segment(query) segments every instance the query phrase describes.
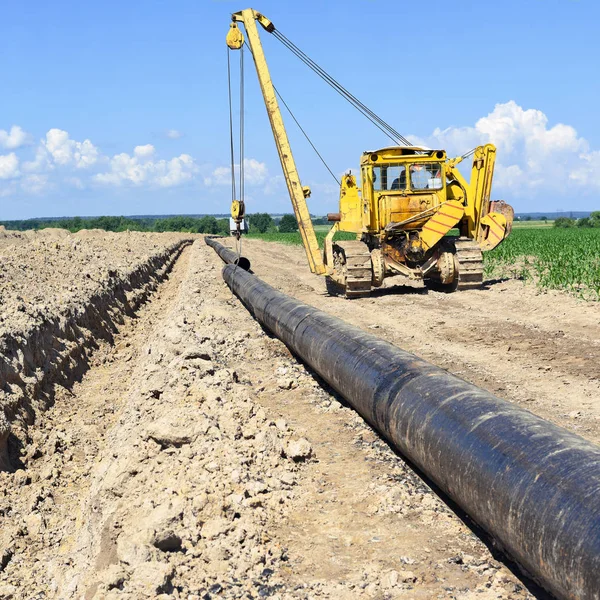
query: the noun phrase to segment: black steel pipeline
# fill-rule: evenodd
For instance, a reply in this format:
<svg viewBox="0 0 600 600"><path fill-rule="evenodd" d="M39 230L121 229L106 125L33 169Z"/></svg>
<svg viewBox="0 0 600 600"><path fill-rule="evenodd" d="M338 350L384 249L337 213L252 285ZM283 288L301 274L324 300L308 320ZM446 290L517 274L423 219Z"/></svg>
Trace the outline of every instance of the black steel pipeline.
<svg viewBox="0 0 600 600"><path fill-rule="evenodd" d="M212 247L225 263L236 265L245 271L250 270L251 264L247 257L239 256L232 250L224 246L211 237L206 237L205 240L206 244Z"/></svg>
<svg viewBox="0 0 600 600"><path fill-rule="evenodd" d="M281 293L251 274L228 265L222 270L225 281L255 317L335 389L382 435L425 474L491 536L520 566L549 591L561 599L599 600L600 593L600 447L523 409L517 407L389 343Z"/></svg>

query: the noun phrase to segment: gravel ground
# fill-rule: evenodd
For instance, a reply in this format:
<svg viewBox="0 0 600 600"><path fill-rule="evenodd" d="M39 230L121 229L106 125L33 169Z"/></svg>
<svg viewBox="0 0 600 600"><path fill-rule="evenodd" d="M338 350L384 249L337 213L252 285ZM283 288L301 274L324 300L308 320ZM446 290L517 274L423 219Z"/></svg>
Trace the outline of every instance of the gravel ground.
<svg viewBox="0 0 600 600"><path fill-rule="evenodd" d="M21 470L1 473L0 524L0 598L172 599L251 598L440 598L470 600L543 598L543 594L513 572L366 424L292 357L283 344L265 333L227 289L220 276L221 262L212 250L199 241L184 250L167 279L134 316L122 318L110 344L103 344L91 355L89 372L68 389L57 391L54 405L31 428Z"/></svg>

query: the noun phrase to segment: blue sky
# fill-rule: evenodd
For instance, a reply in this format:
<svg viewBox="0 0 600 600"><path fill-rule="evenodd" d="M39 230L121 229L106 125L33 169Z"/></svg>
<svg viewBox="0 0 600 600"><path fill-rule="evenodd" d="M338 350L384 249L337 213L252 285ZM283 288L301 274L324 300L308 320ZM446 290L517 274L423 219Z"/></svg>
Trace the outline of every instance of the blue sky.
<svg viewBox="0 0 600 600"><path fill-rule="evenodd" d="M228 0L140 0L104 2L3 0L0 24L0 62L3 72L0 99L0 219L71 215L204 213L228 212L230 198L226 55L225 39L231 12L248 7ZM600 209L599 4L590 0L507 0L503 2L380 2L375 0L317 1L260 0L254 7L268 16L279 30L410 140L458 154L489 140L499 147L493 197L511 202L518 211ZM388 140L268 34L261 32L274 82L335 173L358 167L361 152L386 145ZM250 56L246 53L246 142L248 211L290 212L290 206ZM302 182L312 187L311 212L320 215L337 207L337 187L284 111Z"/></svg>

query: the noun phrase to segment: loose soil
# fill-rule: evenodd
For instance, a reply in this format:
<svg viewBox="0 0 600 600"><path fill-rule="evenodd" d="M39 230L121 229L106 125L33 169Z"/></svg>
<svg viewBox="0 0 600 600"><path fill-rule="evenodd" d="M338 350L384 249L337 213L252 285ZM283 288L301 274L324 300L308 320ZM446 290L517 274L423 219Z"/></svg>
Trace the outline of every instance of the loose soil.
<svg viewBox="0 0 600 600"><path fill-rule="evenodd" d="M544 594L492 549L348 407L255 322L222 281L220 258L199 239L182 253L160 285L131 311L122 311L112 336L89 351L87 372L75 380L55 385L53 406L37 413L20 454L21 468L0 473L0 598L57 599L169 598L193 600L216 598L436 598L468 600L544 598ZM540 296L517 281L491 282L486 291L444 295L398 284L370 298L350 301L325 295L324 280L309 274L301 248L245 240L244 249L258 275L276 287L408 349L477 384L596 440L600 319L597 308L560 295Z"/></svg>
<svg viewBox="0 0 600 600"><path fill-rule="evenodd" d="M73 235L64 230L47 229L40 232L7 232L0 229L0 253L0 384L0 468L9 469L18 464L20 451L28 442L28 426L34 422L37 414L54 402L54 386L67 385L81 376L88 366L90 353L103 341L110 343L124 315L131 314L144 301L166 274L184 246L192 240L179 234L158 235L139 233L112 234L101 231L83 231Z"/></svg>

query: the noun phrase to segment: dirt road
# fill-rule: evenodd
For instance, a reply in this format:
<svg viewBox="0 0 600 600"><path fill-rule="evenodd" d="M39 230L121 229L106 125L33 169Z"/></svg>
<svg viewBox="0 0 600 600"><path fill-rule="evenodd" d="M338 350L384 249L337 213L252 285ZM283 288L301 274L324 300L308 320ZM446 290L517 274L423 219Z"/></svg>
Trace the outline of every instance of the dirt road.
<svg viewBox="0 0 600 600"><path fill-rule="evenodd" d="M112 599L309 598L443 599L470 600L545 598L542 592L508 567L388 446L291 356L284 345L264 332L222 282L220 258L200 240L183 251L167 280L136 311L117 322L115 335L92 353L86 375L56 392L54 405L29 428L31 442L23 451L21 469L0 474L0 598ZM391 340L506 396L518 397L518 380L493 378L494 367L476 356L482 347L495 352L488 337L463 331L459 307L479 292L461 298L405 293L351 302L325 296L323 281L307 274L300 249L274 246L276 273L268 259L269 245L249 241L245 246L258 274L286 292L357 323ZM595 434L591 402L596 389L580 375L579 385L590 385L590 407L577 419L564 418L590 437ZM425 321L409 311L429 303L431 316ZM518 353L530 337L508 341ZM473 315L478 328L483 327L485 315ZM563 409L548 405L557 418ZM403 306L403 323L394 315ZM453 358L455 346L464 352Z"/></svg>

